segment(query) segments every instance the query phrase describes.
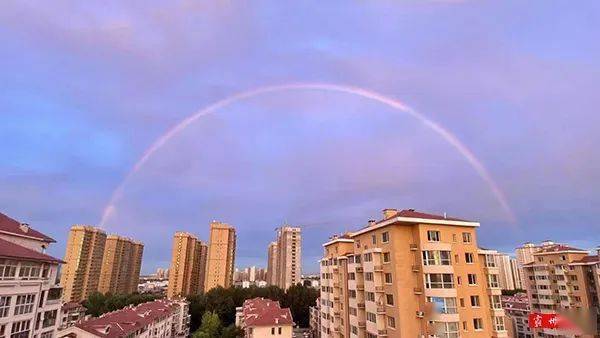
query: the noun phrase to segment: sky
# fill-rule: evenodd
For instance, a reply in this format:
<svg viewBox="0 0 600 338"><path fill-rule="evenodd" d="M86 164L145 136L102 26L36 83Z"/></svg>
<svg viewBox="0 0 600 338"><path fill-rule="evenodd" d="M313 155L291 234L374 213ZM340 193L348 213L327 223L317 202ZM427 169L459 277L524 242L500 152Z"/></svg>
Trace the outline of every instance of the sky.
<svg viewBox="0 0 600 338"><path fill-rule="evenodd" d="M236 266L266 265L267 244L275 239L275 227L287 224L303 227L303 271L315 273L323 244L332 234L359 229L370 219L380 219L382 208L414 209L479 221L478 244L510 253L523 242L551 239L587 249L600 245L600 110L600 4L596 1L250 1L64 2L8 1L0 2L0 211L57 239L49 253L62 258L69 227L74 224L99 225L106 207L113 207L103 226L107 232L129 236L145 243L143 273L169 266L172 233L187 230L206 240L211 219L235 225L238 236ZM402 102L441 127L467 148L484 167L510 207L510 213L470 161L442 135L410 114L354 94L311 89L279 91L239 99L197 119L158 147L136 172L131 169L158 139L182 121L214 103L246 90L291 83L320 83L358 87ZM121 185L117 198L110 204L111 197Z"/></svg>

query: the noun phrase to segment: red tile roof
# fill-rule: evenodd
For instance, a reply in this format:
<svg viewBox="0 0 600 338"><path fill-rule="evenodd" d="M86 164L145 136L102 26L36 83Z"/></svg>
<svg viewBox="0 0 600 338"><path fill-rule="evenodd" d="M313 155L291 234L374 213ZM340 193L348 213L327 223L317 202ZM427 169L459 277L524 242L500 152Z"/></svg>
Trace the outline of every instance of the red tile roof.
<svg viewBox="0 0 600 338"><path fill-rule="evenodd" d="M65 263L61 260L53 257L42 253L11 242L0 238L0 257L12 259L18 259L32 261L38 261L54 263Z"/></svg>
<svg viewBox="0 0 600 338"><path fill-rule="evenodd" d="M261 326L284 325L293 325L293 320L289 308L281 308L279 302L261 298L255 298L244 301L242 312L245 326Z"/></svg>
<svg viewBox="0 0 600 338"><path fill-rule="evenodd" d="M450 217L445 217L442 215L431 214L422 212L415 211L414 209L405 209L398 212L393 216L391 217L396 217L419 218L425 219L442 220L459 221L464 222L470 222L470 221L462 219Z"/></svg>
<svg viewBox="0 0 600 338"><path fill-rule="evenodd" d="M176 309L175 303L162 299L154 301L140 304L134 307L128 307L102 315L101 317L94 318L78 323L75 326L96 336L110 338L124 337L144 327L161 317L169 315Z"/></svg>
<svg viewBox="0 0 600 338"><path fill-rule="evenodd" d="M596 263L600 263L600 260L598 255L595 255L591 256L586 256L579 260L575 261L572 262L574 263L589 263L591 264Z"/></svg>
<svg viewBox="0 0 600 338"><path fill-rule="evenodd" d="M21 222L17 221L2 213L0 213L0 232L6 232L21 236L25 236L30 237L44 241L49 242L56 242L54 239L39 232L28 226L27 228L21 226L22 224Z"/></svg>

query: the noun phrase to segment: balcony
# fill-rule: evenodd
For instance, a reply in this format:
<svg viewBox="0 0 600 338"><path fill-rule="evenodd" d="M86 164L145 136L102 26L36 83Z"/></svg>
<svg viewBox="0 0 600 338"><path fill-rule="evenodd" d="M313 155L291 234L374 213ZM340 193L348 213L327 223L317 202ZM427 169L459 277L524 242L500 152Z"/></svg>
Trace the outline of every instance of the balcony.
<svg viewBox="0 0 600 338"><path fill-rule="evenodd" d="M366 308L365 307L365 303L357 303L357 308L362 309Z"/></svg>
<svg viewBox="0 0 600 338"><path fill-rule="evenodd" d="M378 292L384 292L385 290L384 286L375 286L375 291Z"/></svg>

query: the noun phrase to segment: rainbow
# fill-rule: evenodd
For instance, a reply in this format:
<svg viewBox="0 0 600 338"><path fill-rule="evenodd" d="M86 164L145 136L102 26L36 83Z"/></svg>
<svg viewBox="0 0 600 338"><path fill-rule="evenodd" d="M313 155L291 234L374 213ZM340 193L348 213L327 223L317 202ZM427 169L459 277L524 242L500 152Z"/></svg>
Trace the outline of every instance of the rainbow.
<svg viewBox="0 0 600 338"><path fill-rule="evenodd" d="M503 192L480 160L458 138L445 128L400 101L369 90L358 87L325 83L291 83L279 85L260 87L232 95L207 106L181 121L158 138L143 154L113 192L107 205L104 209L100 223L100 227L104 227L107 221L116 211L116 203L120 198L127 183L159 149L175 136L202 117L208 115L236 102L254 97L277 92L300 90L314 90L327 91L350 94L369 99L386 105L396 110L407 114L421 122L439 135L458 151L484 181L487 185L512 223L516 223L516 218Z"/></svg>

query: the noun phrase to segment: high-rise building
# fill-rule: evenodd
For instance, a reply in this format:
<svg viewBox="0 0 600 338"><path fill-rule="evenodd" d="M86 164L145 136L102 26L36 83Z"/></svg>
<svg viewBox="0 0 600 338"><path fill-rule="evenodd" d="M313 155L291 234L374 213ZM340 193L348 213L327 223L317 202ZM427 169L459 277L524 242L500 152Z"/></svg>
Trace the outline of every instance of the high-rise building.
<svg viewBox="0 0 600 338"><path fill-rule="evenodd" d="M172 298L180 296L185 296L199 294L203 290L205 278L205 270L207 258L207 246L198 239L195 235L185 232L176 232L173 239L172 256L171 264L168 275L169 281L167 294L168 298Z"/></svg>
<svg viewBox="0 0 600 338"><path fill-rule="evenodd" d="M267 277L266 281L267 281L268 285L277 285L277 275L277 242L271 242L268 247Z"/></svg>
<svg viewBox="0 0 600 338"><path fill-rule="evenodd" d="M521 271L519 268L518 262L516 258L511 258L510 261L510 268L512 272L514 280L515 288L515 289L524 290L522 279Z"/></svg>
<svg viewBox="0 0 600 338"><path fill-rule="evenodd" d="M63 299L66 302L79 302L88 298L90 294L98 291L99 282L106 239L106 234L103 230L90 226L76 225L71 228L67 242L66 248L65 259L66 263L63 267L61 277L61 284L64 288Z"/></svg>
<svg viewBox="0 0 600 338"><path fill-rule="evenodd" d="M213 221L210 225L210 234L208 250L208 255L206 273L205 292L215 287L220 286L227 288L232 285L235 260L236 244L236 232L234 228L224 223Z"/></svg>
<svg viewBox="0 0 600 338"><path fill-rule="evenodd" d="M106 239L99 282L98 291L102 293L123 294L128 294L136 292L139 279L139 275L143 252L143 244L121 236L115 235L109 235Z"/></svg>
<svg viewBox="0 0 600 338"><path fill-rule="evenodd" d="M22 223L5 215L0 213L0 277L1 282L0 293L0 337L57 337L57 332L60 322L61 300L62 288L55 283L61 260L47 255L45 251L55 240L36 230L27 223Z"/></svg>
<svg viewBox="0 0 600 338"><path fill-rule="evenodd" d="M556 313L566 309L575 309L588 311L588 318L592 318L592 312L598 313L600 309L600 261L598 255L589 255L588 251L560 244L552 244L544 247L532 254L534 260L523 265L524 276L524 282L530 304L531 311L535 313ZM536 337L571 337L572 333L559 330L541 329L536 331ZM585 314L581 311L578 315L584 318Z"/></svg>
<svg viewBox="0 0 600 338"><path fill-rule="evenodd" d="M283 289L286 289L300 282L301 276L301 230L299 227L283 226L277 230L277 266L276 270L277 276L277 281L276 285Z"/></svg>
<svg viewBox="0 0 600 338"><path fill-rule="evenodd" d="M507 337L500 297L499 272L492 252L478 248L476 233L480 223L408 210L385 209L383 220L370 222L363 228L353 233L334 237L324 245L324 256L320 263L321 281L320 303L321 313L321 337L419 337L423 336L452 337Z"/></svg>
<svg viewBox="0 0 600 338"><path fill-rule="evenodd" d="M525 281L523 280L524 272L523 266L534 261L534 257L533 254L547 247L551 246L555 244L553 241L547 240L538 245L528 242L522 246L515 249L517 265L519 271L518 275L519 281L515 284L521 285L520 289L524 289L525 285Z"/></svg>
<svg viewBox="0 0 600 338"><path fill-rule="evenodd" d="M488 250L494 252L495 262L499 269L500 286L502 290L515 290L516 286L516 278L519 278L514 273L514 268L516 260L512 258L507 254L501 253L496 252L498 251Z"/></svg>

